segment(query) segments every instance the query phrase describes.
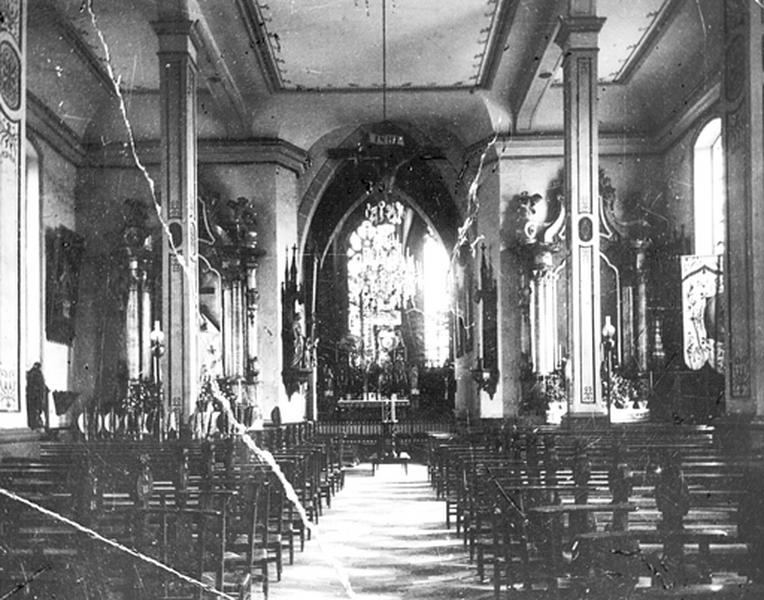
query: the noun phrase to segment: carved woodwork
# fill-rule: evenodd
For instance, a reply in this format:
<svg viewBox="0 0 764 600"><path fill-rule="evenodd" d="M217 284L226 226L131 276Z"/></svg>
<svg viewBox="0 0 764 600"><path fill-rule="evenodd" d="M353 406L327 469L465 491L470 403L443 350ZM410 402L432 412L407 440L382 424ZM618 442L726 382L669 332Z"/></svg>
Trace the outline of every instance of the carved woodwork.
<svg viewBox="0 0 764 600"><path fill-rule="evenodd" d="M476 302L482 303L482 311L480 343L476 365L472 372L473 377L480 388L493 398L499 380L498 357L498 336L497 283L491 258L486 258L486 248L484 243L481 248L480 286L476 294Z"/></svg>
<svg viewBox="0 0 764 600"><path fill-rule="evenodd" d="M282 287L282 378L288 397L304 388L310 379L313 369L313 342L306 336L304 313L304 307L305 303L303 285L298 281L297 262L297 247L293 246L291 256L291 261L287 260Z"/></svg>

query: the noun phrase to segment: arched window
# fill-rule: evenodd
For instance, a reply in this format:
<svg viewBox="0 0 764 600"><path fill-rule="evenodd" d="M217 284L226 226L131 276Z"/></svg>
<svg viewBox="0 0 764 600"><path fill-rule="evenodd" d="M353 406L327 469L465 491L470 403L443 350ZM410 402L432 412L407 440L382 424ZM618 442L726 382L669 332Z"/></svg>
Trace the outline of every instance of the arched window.
<svg viewBox="0 0 764 600"><path fill-rule="evenodd" d="M449 357L450 344L448 319L450 300L447 292L448 284L449 257L443 245L429 233L425 238L423 248L423 268L422 278L424 310L424 318L425 358L428 364L435 366L442 366Z"/></svg>
<svg viewBox="0 0 764 600"><path fill-rule="evenodd" d="M721 118L714 118L705 125L698 136L693 149L694 171L694 227L695 253L699 255L707 255L722 254L724 251L726 232L725 182L724 177L724 157L722 143Z"/></svg>

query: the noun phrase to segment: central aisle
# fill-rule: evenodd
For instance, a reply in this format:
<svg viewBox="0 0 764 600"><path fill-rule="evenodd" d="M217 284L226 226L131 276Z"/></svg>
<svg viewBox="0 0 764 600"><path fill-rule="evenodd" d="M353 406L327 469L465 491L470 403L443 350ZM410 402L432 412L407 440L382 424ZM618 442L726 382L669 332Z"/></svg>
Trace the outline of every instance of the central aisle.
<svg viewBox="0 0 764 600"><path fill-rule="evenodd" d="M400 465L382 465L373 478L368 463L347 470L345 487L335 496L331 510L325 510L319 524L321 544L315 539L306 543L305 551L296 553L294 566L285 566L283 581L273 584L269 595L272 600L321 600L348 597L326 555L334 556L343 566L359 600L485 599L492 598L491 584L478 584L475 566L470 564L460 537L445 528L445 504L434 499L434 493L427 480L427 469L421 465L409 465L408 476Z"/></svg>

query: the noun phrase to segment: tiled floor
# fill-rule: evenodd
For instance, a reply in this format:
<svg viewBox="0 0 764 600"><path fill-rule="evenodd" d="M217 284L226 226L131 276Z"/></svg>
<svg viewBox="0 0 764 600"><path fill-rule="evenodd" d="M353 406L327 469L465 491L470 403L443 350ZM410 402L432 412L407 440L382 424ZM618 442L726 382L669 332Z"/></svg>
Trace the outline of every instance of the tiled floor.
<svg viewBox="0 0 764 600"><path fill-rule="evenodd" d="M295 554L295 565L285 567L283 581L271 585L271 600L319 600L354 597L363 600L485 599L492 598L491 584L478 584L474 564L470 564L460 538L445 528L445 504L436 500L427 480L426 467L419 465L410 465L407 475L400 465L382 465L373 478L369 464L362 464L347 472L345 488L337 494L332 509L324 512L319 524L320 535L307 543L304 552ZM332 566L332 558L348 576L352 590L349 594L341 584L337 569Z"/></svg>

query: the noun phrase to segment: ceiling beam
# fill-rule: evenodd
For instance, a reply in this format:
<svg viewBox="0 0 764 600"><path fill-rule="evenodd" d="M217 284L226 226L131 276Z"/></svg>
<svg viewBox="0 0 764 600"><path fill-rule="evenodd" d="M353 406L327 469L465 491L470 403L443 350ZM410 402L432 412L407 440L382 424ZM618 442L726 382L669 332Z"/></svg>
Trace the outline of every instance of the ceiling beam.
<svg viewBox="0 0 764 600"><path fill-rule="evenodd" d="M520 132L527 132L532 130L535 113L542 97L549 86L562 57L562 50L553 42L560 24L557 16L563 14L567 5L566 0L556 0L545 4L540 4L538 10L543 6L547 9L546 13L541 17L536 42L530 49L530 54L525 57L527 66L516 89L512 105L515 110L515 131Z"/></svg>
<svg viewBox="0 0 764 600"><path fill-rule="evenodd" d="M614 82L626 84L641 65L669 27L678 12L679 7L683 4L683 0L668 0L661 8L658 14L648 30L639 42L638 46L630 56L622 67L617 76Z"/></svg>
<svg viewBox="0 0 764 600"><path fill-rule="evenodd" d="M207 21L198 4L197 0L191 0L191 17L196 20L194 40L198 48L197 60L200 74L215 103L219 110L228 134L237 137L245 137L251 133L249 118L249 112L238 85L234 79L214 37Z"/></svg>
<svg viewBox="0 0 764 600"><path fill-rule="evenodd" d="M502 57L507 49L506 45L507 37L521 0L497 0L499 4L489 32L491 37L486 45L486 54L479 74L478 87L489 89L493 86L494 80Z"/></svg>
<svg viewBox="0 0 764 600"><path fill-rule="evenodd" d="M269 93L274 93L283 87L280 74L275 64L275 53L266 30L266 24L258 4L255 0L235 0L241 19L249 37L249 44L260 67Z"/></svg>

